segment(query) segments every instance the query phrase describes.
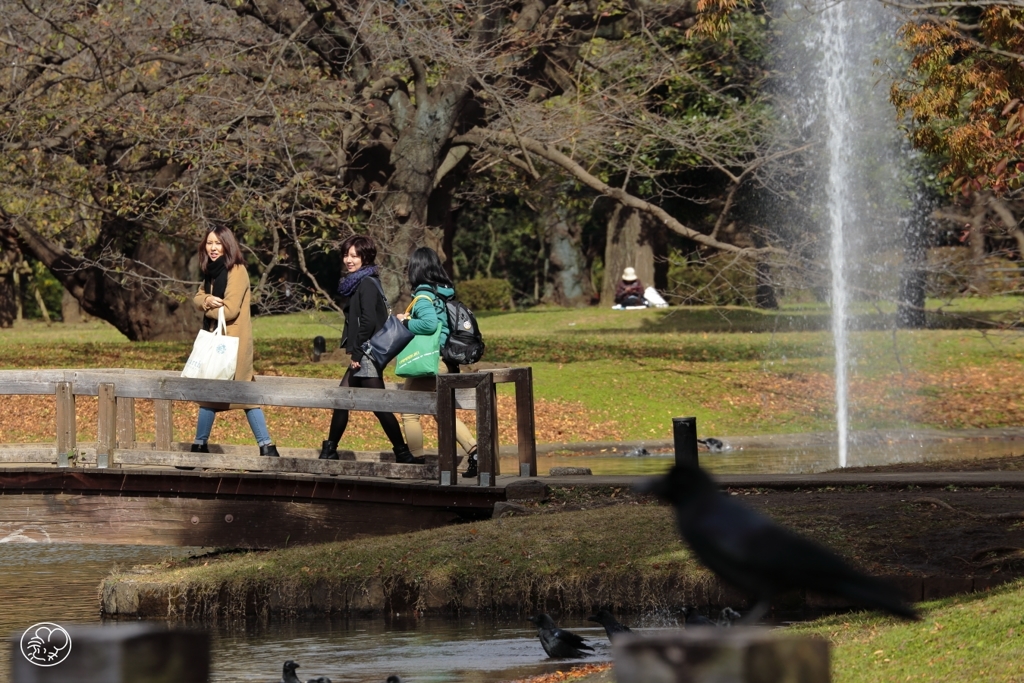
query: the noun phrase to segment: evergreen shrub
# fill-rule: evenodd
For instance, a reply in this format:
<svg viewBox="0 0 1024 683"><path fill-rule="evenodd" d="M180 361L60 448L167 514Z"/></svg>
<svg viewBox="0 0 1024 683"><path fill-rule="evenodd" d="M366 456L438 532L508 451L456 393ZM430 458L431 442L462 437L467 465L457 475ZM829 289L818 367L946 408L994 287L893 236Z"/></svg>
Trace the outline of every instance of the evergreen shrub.
<svg viewBox="0 0 1024 683"><path fill-rule="evenodd" d="M508 280L496 278L480 278L459 282L456 286L457 298L469 308L474 311L495 310L506 310L511 307L512 297L512 286Z"/></svg>

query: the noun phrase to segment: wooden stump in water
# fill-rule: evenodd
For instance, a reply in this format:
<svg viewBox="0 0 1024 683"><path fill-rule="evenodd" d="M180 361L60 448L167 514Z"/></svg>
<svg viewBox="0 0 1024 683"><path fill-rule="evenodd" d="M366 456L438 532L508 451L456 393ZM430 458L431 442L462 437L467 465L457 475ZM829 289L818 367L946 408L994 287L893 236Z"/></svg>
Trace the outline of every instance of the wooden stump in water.
<svg viewBox="0 0 1024 683"><path fill-rule="evenodd" d="M828 683L830 676L828 643L824 639L802 636L790 636L768 628L745 627L729 628L697 627L671 634L617 639L613 646L616 680L620 683Z"/></svg>
<svg viewBox="0 0 1024 683"><path fill-rule="evenodd" d="M210 645L208 633L182 629L170 629L160 624L138 624L88 627L74 626L58 629L52 624L12 637L11 667L12 683L207 683L210 670ZM27 647L31 657L46 660L49 648L55 659L64 659L52 665L31 662L23 652Z"/></svg>

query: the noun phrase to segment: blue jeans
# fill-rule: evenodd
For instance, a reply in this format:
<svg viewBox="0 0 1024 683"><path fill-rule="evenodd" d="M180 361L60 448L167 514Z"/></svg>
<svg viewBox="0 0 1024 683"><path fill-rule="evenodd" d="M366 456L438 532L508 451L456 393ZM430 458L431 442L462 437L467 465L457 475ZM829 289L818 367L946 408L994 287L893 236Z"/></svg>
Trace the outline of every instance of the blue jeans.
<svg viewBox="0 0 1024 683"><path fill-rule="evenodd" d="M245 409L246 416L257 442L258 447L272 444L264 415L261 408ZM204 444L208 442L216 414L214 410L200 406L195 439L193 443Z"/></svg>

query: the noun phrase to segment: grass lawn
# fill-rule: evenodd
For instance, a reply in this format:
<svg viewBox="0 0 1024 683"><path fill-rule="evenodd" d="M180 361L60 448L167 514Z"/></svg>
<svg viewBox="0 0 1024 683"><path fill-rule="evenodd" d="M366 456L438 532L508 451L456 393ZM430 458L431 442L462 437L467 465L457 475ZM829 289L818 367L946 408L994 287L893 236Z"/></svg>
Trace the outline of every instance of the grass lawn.
<svg viewBox="0 0 1024 683"><path fill-rule="evenodd" d="M916 622L901 622L869 615L850 615L831 617L797 627L794 631L821 635L832 643L833 682L838 683L865 683L915 681L939 682L984 681L1003 683L1019 683L1024 680L1024 582L1018 581L990 592L962 595L922 605L923 620Z"/></svg>
<svg viewBox="0 0 1024 683"><path fill-rule="evenodd" d="M484 360L534 367L539 442L670 439L671 417L695 414L704 436L833 430L834 392L831 338L821 325L828 312L820 305L800 305L772 312L730 307L692 307L619 312L601 308L565 309L540 308L521 312L480 314L480 324L489 348ZM854 429L993 427L1024 424L1024 337L1014 331L967 329L892 330L883 328L852 331L851 414ZM187 342L130 343L104 322L49 327L32 321L0 332L0 368L99 367L181 368L191 346ZM257 373L341 379L343 365L311 362L312 338L322 334L335 349L341 328L334 312L257 318L254 322ZM278 444L316 446L328 427L326 411L267 410L270 430ZM44 439L33 432L49 403L42 398L20 397L0 422L0 442ZM958 300L951 305L972 316L1006 316L1019 309L1020 298ZM386 447L386 441L371 415L356 415L346 439L355 448ZM241 412L219 417L214 438L227 443L248 443L252 438ZM175 419L177 435L191 431L196 408L178 403ZM511 387L502 387L500 413L511 417ZM92 423L88 401L82 401L84 440ZM147 423L143 414L139 430L145 439ZM511 419L502 421L501 429L513 429ZM889 312L870 313L882 321ZM950 306L945 302L931 302L930 307Z"/></svg>

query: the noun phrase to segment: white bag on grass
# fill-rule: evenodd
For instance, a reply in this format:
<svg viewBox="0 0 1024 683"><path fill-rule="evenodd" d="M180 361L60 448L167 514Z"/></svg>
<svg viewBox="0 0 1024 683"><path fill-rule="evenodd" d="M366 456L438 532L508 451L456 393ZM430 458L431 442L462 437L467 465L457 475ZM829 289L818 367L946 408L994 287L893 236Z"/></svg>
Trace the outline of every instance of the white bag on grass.
<svg viewBox="0 0 1024 683"><path fill-rule="evenodd" d="M200 330L194 343L192 352L181 374L182 377L221 380L232 380L235 375L237 362L239 339L227 335L223 307L218 310L218 325L214 332Z"/></svg>
<svg viewBox="0 0 1024 683"><path fill-rule="evenodd" d="M668 307L667 303L654 287L647 287L644 293L645 299L649 307Z"/></svg>

